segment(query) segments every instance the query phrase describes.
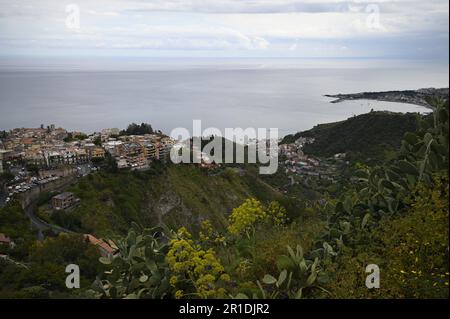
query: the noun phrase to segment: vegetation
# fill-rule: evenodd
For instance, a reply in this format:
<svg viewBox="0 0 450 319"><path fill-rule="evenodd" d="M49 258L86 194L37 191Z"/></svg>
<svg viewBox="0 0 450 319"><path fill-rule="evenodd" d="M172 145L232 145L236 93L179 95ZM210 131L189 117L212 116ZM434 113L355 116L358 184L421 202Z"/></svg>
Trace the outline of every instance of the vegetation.
<svg viewBox="0 0 450 319"><path fill-rule="evenodd" d="M329 227L328 239L335 241L334 250L343 251L331 269L338 273L336 283L340 283L334 290L338 297L350 296L355 297L395 297L448 298L448 102L432 101L436 109L432 117L428 117L423 120L417 134L407 133L402 143L402 147L397 160L389 165L375 168L369 171L361 172L362 178L357 193L349 194L331 206L332 210L328 217ZM381 289L370 293L358 284L357 270L370 263L376 263L385 270L384 285Z"/></svg>
<svg viewBox="0 0 450 319"><path fill-rule="evenodd" d="M205 250L192 239L192 235L184 228L180 228L177 233L175 238L170 241L170 248L166 258L169 268L173 275L170 279L171 285L176 289L175 298L192 297L206 298L217 297L222 298L226 296L226 290L221 286L230 281L229 275L225 273L225 269L217 258L213 248Z"/></svg>
<svg viewBox="0 0 450 319"><path fill-rule="evenodd" d="M162 243L159 238L162 234L157 228L147 229L143 229L133 222L132 228L129 232L126 238L115 238L115 242L121 253L115 258L109 258L101 257L100 262L105 265L108 269L96 279L93 285L93 295L99 298L125 298L129 299L144 298L162 298L166 297L170 291L169 278L168 276L169 270L165 260L165 256L168 250L168 246Z"/></svg>
<svg viewBox="0 0 450 319"><path fill-rule="evenodd" d="M449 220L448 133L448 102L433 100L434 113L420 119L416 127L399 139L395 155L372 166L355 162L346 173L354 176L338 191L325 193L316 189L313 197L287 197L259 178L254 166L228 167L204 170L192 165L153 165L151 170L144 172L113 172L104 170L83 178L70 189L81 199L81 204L70 211L55 212L49 215L51 221L80 233L91 233L114 242L118 249L117 256L102 257L78 235L62 235L37 243L28 239L27 253L8 252L14 260L1 261L4 267L0 267L0 297L50 297L67 296L105 298L423 298L448 298L449 267L448 224ZM0 232L8 233L15 240L32 236L20 206L16 202L0 210ZM65 276L63 266L69 263L76 263L83 267L83 290L69 293L63 286ZM374 117L386 118L386 132L390 132L397 120L397 114L371 113L369 117L350 119L346 124L377 122ZM380 288L367 289L366 284L366 266L376 264L381 272ZM343 122L326 126L323 131L337 130L345 136ZM330 133L320 133L316 130L318 140ZM327 146L332 155L336 150Z"/></svg>
<svg viewBox="0 0 450 319"><path fill-rule="evenodd" d="M1 219L0 228L0 232L8 234L12 237L19 237L25 234L29 234L29 227L30 223L28 218L25 215L18 201L13 201L12 203L0 209L0 221Z"/></svg>
<svg viewBox="0 0 450 319"><path fill-rule="evenodd" d="M233 210L230 216L228 229L231 234L237 235L242 233L246 233L248 238L250 236L249 232L255 229L255 224L259 222L272 222L274 226L278 226L283 225L286 221L285 209L277 202L271 202L266 209L257 199L251 198L246 200L242 205L234 209Z"/></svg>
<svg viewBox="0 0 450 319"><path fill-rule="evenodd" d="M227 227L226 214L249 197L255 197L265 202L274 199L286 205L292 215L298 214L301 209L301 205L285 197L267 184L260 180L258 176L250 174L241 175L230 168L219 169L211 172L189 165L165 165L154 163L149 171L141 172L120 171L114 174L104 170L98 173L92 174L82 179L69 190L81 199L80 205L69 211L55 211L49 217L51 222L76 232L96 234L101 237L111 235L111 229L117 234L126 235L132 221L146 227L152 227L158 225L165 225L173 230L185 226L195 230L199 228L201 220L209 219L214 227L220 230Z"/></svg>
<svg viewBox="0 0 450 319"><path fill-rule="evenodd" d="M93 141L93 143L97 146L101 146L102 144L101 136L99 135L95 137Z"/></svg>
<svg viewBox="0 0 450 319"><path fill-rule="evenodd" d="M237 298L448 298L448 103L434 101L435 111L432 117L425 117L416 133L407 133L402 142L402 147L395 161L371 168L361 164L358 172L359 180L338 198L328 198L324 205L313 205L289 223L285 223L285 215L282 206L274 202L267 206L257 199L249 198L231 212L228 219L228 228L221 230L212 228L210 222L205 222L196 237L183 228L171 237L166 260L171 287L166 290L168 298L216 298L226 296ZM381 288L369 290L365 285L365 267L370 264L377 264L382 272ZM307 238L300 236L299 227L318 225L314 231L309 230ZM261 246L267 254L260 259ZM279 253L279 247L285 247L285 252ZM281 234L287 234L288 244ZM311 216L306 215L308 211L316 212ZM271 216L276 216L270 224Z"/></svg>
<svg viewBox="0 0 450 319"><path fill-rule="evenodd" d="M135 123L131 123L133 124L128 125L127 129L120 132L120 135L137 135L152 134L154 133L153 129L151 125L146 123L142 123L139 125Z"/></svg>
<svg viewBox="0 0 450 319"><path fill-rule="evenodd" d="M6 234L9 237L14 241L15 245L14 249L0 245L0 254L9 254L14 258L22 258L28 254L28 250L34 239L35 235L30 229L30 221L26 216L20 205L17 201L13 201L12 203L0 209L0 233Z"/></svg>
<svg viewBox="0 0 450 319"><path fill-rule="evenodd" d="M103 271L102 265L98 262L99 254L97 248L87 243L81 235L67 235L63 234L54 238L49 237L42 242L36 242L30 245L28 255L17 258L12 254L8 259L0 259L0 298L61 298L84 297L85 290L75 291L71 291L66 288L65 279L68 274L65 271L65 267L70 264L78 264L81 270L80 286L88 288L98 273Z"/></svg>
<svg viewBox="0 0 450 319"><path fill-rule="evenodd" d="M86 134L82 133L74 134L70 132L69 132L66 138L64 138L64 142L80 141L85 140L88 136Z"/></svg>
<svg viewBox="0 0 450 319"><path fill-rule="evenodd" d="M2 187L2 188L8 183L14 179L14 175L8 171L6 171L1 174L0 175L0 187Z"/></svg>
<svg viewBox="0 0 450 319"><path fill-rule="evenodd" d="M310 130L287 136L283 139L282 143L292 143L300 137L311 137L316 139L314 143L305 145L304 150L306 154L322 157L329 157L339 153L348 153L350 158L366 160L370 158L379 159L384 159L392 154L400 147L403 136L406 132L416 132L418 125L419 115L411 113L403 114L402 113L382 112L375 111L369 113L353 117L341 122L325 124L321 124Z"/></svg>

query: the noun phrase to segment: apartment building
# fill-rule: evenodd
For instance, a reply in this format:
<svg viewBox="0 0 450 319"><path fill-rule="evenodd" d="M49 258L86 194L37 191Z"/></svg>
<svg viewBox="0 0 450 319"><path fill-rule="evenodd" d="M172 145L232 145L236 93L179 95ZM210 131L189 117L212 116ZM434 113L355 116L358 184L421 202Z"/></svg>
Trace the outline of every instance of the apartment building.
<svg viewBox="0 0 450 319"><path fill-rule="evenodd" d="M65 192L55 196L50 200L54 209L59 210L66 209L72 206L77 202L80 200L76 198L73 193L69 192Z"/></svg>

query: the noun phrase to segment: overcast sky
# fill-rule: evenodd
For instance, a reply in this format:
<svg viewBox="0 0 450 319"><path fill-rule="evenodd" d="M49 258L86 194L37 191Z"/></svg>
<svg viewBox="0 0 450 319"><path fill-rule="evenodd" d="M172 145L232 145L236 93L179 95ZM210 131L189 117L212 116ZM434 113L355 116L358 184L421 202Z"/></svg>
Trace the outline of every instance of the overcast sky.
<svg viewBox="0 0 450 319"><path fill-rule="evenodd" d="M223 57L368 57L427 58L448 61L449 21L449 5L447 0L374 0L370 1L316 0L103 0L0 0L0 55L13 55L102 56L172 56L195 57L200 56ZM79 10L79 26L77 22L77 10Z"/></svg>

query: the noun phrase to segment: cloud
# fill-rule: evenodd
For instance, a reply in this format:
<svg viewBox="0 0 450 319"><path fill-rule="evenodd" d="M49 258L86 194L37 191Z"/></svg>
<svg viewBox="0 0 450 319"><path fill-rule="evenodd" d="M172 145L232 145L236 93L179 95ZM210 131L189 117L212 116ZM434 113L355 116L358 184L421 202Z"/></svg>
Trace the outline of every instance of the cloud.
<svg viewBox="0 0 450 319"><path fill-rule="evenodd" d="M178 0L165 0L163 1L141 2L135 2L131 10L140 12L147 11L195 12L208 13L276 13L299 12L343 12L348 11L351 4L351 1L328 1L324 2L320 1L303 1L281 0L263 0L259 1L239 0L217 0L213 1L199 0L186 1Z"/></svg>
<svg viewBox="0 0 450 319"><path fill-rule="evenodd" d="M101 12L94 10L88 10L87 12L92 15L97 16L115 17L120 16L120 13L112 11L105 11Z"/></svg>
<svg viewBox="0 0 450 319"><path fill-rule="evenodd" d="M27 38L19 37L10 39L0 38L0 45L13 45L23 47L27 45L34 47L46 47L54 49L83 48L91 48L107 50L127 49L134 50L266 50L270 45L269 41L262 37L246 35L236 30L222 27L212 27L206 28L202 25L180 26L167 25L161 26L155 26L142 24L132 26L107 28L87 27L67 31L63 34L44 33L34 37L32 44Z"/></svg>
<svg viewBox="0 0 450 319"><path fill-rule="evenodd" d="M143 0L135 0L129 2L126 10L144 12L159 12L163 11L174 12L222 13L243 13L247 14L256 13L321 13L338 12L342 13L349 12L362 12L369 5L374 5L383 6L385 12L399 12L404 11L406 7L412 9L416 8L427 11L432 10L448 11L448 2L444 0L429 0L425 1L413 0L358 0L354 1L344 0L212 0L155 0L151 1Z"/></svg>
<svg viewBox="0 0 450 319"><path fill-rule="evenodd" d="M448 42L449 3L445 0L354 0L140 0L78 0L72 1L80 6L80 29L70 30L65 27L66 12L64 3L57 0L0 0L0 52L7 54L17 52L31 53L47 49L64 54L72 50L92 50L113 54L119 50L133 52L152 50L192 51L237 52L278 56L288 54L303 56L318 55L336 56L399 55L412 55L416 51L425 56L443 55L448 54L448 48L442 44Z"/></svg>

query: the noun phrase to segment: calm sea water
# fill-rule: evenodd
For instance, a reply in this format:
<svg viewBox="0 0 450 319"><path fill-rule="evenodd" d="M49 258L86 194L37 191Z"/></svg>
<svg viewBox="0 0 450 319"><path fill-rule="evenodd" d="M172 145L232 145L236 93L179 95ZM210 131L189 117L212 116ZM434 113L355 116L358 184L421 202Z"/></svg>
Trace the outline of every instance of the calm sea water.
<svg viewBox="0 0 450 319"><path fill-rule="evenodd" d="M167 133L175 127L192 128L192 120L201 119L204 128L211 126L221 129L228 127L278 127L281 135L308 129L317 124L346 119L352 115L366 113L372 109L405 112L423 112L424 108L412 105L369 101L356 101L333 104L323 94L347 93L370 91L414 89L426 87L449 87L449 63L440 64L423 61L363 60L264 59L182 60L152 59L91 59L73 60L53 58L49 59L15 59L1 58L0 63L0 129L10 129L16 127L37 127L42 123L46 125L53 123L71 130L91 132L110 127L124 128L130 122L147 122Z"/></svg>

